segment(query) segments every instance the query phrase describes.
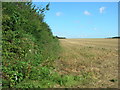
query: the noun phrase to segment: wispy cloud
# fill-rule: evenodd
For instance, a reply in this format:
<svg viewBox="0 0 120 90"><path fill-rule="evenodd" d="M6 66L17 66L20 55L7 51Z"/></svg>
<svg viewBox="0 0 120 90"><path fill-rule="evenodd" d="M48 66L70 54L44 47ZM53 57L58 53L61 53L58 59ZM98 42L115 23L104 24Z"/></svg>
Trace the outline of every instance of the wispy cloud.
<svg viewBox="0 0 120 90"><path fill-rule="evenodd" d="M84 14L87 15L91 15L91 13L87 11L84 11Z"/></svg>
<svg viewBox="0 0 120 90"><path fill-rule="evenodd" d="M105 11L106 7L101 7L100 9L99 7L99 12L102 13Z"/></svg>
<svg viewBox="0 0 120 90"><path fill-rule="evenodd" d="M61 16L62 14L62 12L56 12L56 16Z"/></svg>

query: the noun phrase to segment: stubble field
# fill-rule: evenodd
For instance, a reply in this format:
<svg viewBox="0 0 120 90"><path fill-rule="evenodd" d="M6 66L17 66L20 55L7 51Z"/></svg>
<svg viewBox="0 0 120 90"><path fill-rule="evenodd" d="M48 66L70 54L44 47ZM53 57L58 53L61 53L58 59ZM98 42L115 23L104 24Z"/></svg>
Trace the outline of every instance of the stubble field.
<svg viewBox="0 0 120 90"><path fill-rule="evenodd" d="M89 73L91 79L87 81L86 80L84 84L77 83L75 86L72 87L87 88L117 88L118 86L118 39L60 39L60 43L62 47L62 52L60 56L59 60L56 60L55 64L57 72L62 75L73 75L77 76L82 74L83 73Z"/></svg>

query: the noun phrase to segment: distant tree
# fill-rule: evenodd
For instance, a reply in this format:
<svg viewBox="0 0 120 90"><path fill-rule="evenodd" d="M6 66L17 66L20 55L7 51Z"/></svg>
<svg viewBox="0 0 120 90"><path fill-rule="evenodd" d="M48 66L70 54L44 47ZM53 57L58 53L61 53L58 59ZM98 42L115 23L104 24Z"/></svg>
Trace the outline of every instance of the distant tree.
<svg viewBox="0 0 120 90"><path fill-rule="evenodd" d="M66 39L66 37L60 37L56 36L56 38L61 39Z"/></svg>

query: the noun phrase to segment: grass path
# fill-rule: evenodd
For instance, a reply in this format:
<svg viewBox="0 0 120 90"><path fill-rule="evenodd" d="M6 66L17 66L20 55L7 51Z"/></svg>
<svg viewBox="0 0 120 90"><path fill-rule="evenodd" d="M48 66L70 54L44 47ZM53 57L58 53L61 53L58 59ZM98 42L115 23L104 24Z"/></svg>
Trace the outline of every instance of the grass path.
<svg viewBox="0 0 120 90"><path fill-rule="evenodd" d="M59 60L56 61L55 64L57 71L61 74L66 75L64 74L73 75L79 75L84 72L85 73L90 73L92 74L92 78L93 80L89 83L82 85L80 84L76 86L78 87L95 88L101 88L99 87L106 88L106 87L113 88L117 88L118 86L118 40L116 39L62 39L61 38L60 43L63 49Z"/></svg>

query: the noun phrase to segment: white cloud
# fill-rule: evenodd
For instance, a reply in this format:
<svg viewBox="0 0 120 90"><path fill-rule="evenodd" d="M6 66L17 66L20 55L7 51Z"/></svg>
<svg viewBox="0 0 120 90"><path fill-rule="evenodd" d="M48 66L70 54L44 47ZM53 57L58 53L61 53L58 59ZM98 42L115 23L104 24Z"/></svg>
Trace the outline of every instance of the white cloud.
<svg viewBox="0 0 120 90"><path fill-rule="evenodd" d="M106 7L101 7L100 9L99 7L99 12L102 13L105 11Z"/></svg>
<svg viewBox="0 0 120 90"><path fill-rule="evenodd" d="M84 11L84 14L87 15L91 15L91 13L87 11Z"/></svg>
<svg viewBox="0 0 120 90"><path fill-rule="evenodd" d="M61 16L62 14L62 12L56 12L56 16Z"/></svg>

